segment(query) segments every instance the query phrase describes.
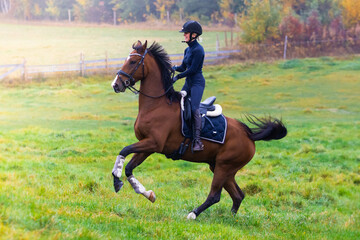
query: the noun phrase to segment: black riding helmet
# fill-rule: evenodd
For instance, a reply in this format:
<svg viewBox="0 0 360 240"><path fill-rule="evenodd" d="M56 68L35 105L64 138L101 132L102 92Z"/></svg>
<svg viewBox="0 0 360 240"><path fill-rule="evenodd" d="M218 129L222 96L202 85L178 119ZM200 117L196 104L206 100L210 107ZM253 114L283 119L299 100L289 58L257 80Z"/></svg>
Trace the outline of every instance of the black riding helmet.
<svg viewBox="0 0 360 240"><path fill-rule="evenodd" d="M185 33L183 32L189 32L190 34L190 43L193 39L192 34L195 33L198 35L195 38L199 37L202 33L202 28L200 24L196 21L187 21L183 26L181 30L179 32Z"/></svg>

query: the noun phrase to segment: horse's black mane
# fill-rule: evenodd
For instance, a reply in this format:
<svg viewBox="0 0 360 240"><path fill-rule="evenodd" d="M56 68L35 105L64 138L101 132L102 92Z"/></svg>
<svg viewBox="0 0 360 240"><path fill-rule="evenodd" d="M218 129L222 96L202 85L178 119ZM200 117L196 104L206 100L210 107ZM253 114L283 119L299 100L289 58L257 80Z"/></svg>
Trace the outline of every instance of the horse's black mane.
<svg viewBox="0 0 360 240"><path fill-rule="evenodd" d="M165 91L169 89L170 88L166 95L169 100L172 101L178 101L180 96L178 92L176 92L172 86L173 85L172 76L173 71L171 61L169 56L165 50L159 43L155 42L153 42L153 43L148 49L148 53L150 53L155 59L161 70L161 76L163 83L163 87Z"/></svg>

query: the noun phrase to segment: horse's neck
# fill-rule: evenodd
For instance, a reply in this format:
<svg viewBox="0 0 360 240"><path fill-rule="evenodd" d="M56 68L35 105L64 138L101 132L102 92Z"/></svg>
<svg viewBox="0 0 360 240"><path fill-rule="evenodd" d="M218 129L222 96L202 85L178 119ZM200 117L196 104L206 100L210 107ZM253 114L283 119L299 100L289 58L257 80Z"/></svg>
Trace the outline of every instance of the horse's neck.
<svg viewBox="0 0 360 240"><path fill-rule="evenodd" d="M165 92L161 78L161 74L160 71L151 71L145 79L141 81L140 88L140 92L141 92L149 96L151 96L155 97L163 95ZM139 94L139 111L143 111L147 112L159 107L165 100L166 102L166 96L165 96L158 98L151 98L146 96L142 94Z"/></svg>

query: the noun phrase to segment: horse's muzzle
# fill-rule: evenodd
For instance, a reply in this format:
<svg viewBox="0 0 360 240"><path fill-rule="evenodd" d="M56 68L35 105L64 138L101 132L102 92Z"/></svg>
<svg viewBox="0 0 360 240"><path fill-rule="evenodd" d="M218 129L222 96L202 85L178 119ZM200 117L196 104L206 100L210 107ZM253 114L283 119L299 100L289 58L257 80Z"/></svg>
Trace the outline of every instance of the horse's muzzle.
<svg viewBox="0 0 360 240"><path fill-rule="evenodd" d="M123 84L120 84L120 86L117 82L118 76L117 74L111 85L116 93L123 92L125 91L125 86L124 88Z"/></svg>
<svg viewBox="0 0 360 240"><path fill-rule="evenodd" d="M117 93L121 92L119 87L118 84L114 84L116 85L113 85L113 90L114 88L115 93Z"/></svg>

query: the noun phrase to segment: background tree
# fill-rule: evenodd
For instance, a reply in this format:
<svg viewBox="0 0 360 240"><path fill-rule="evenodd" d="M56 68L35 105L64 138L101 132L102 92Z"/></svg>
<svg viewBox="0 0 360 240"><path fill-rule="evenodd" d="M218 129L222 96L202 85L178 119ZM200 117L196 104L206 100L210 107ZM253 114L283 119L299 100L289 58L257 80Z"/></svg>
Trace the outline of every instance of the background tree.
<svg viewBox="0 0 360 240"><path fill-rule="evenodd" d="M1 13L5 14L9 13L9 12L11 9L11 0L0 0L0 7Z"/></svg>
<svg viewBox="0 0 360 240"><path fill-rule="evenodd" d="M323 33L325 34L325 38L329 37L330 35L330 25L335 13L332 11L333 7L333 0L314 0L314 3L316 3L316 9L318 13L319 17L319 19L323 27Z"/></svg>
<svg viewBox="0 0 360 240"><path fill-rule="evenodd" d="M86 14L85 21L90 22L95 22L99 23L104 22L108 22L108 23L112 21L113 17L112 9L113 5L107 1L101 0L91 0L91 3L87 10Z"/></svg>
<svg viewBox="0 0 360 240"><path fill-rule="evenodd" d="M305 34L305 40L308 41L317 41L322 39L322 26L319 17L318 12L315 10L313 10L311 14L307 19L306 21Z"/></svg>
<svg viewBox="0 0 360 240"><path fill-rule="evenodd" d="M342 10L342 15L344 24L347 29L353 29L355 35L357 25L360 23L360 1L358 0L342 0L341 3Z"/></svg>
<svg viewBox="0 0 360 240"><path fill-rule="evenodd" d="M287 37L288 35L289 40L297 41L301 41L302 40L305 28L305 27L298 17L292 16L294 15L290 15L283 18L281 23L279 27L281 38L284 39L286 35Z"/></svg>
<svg viewBox="0 0 360 240"><path fill-rule="evenodd" d="M192 19L197 18L203 23L209 22L213 13L220 10L218 1L216 0L198 1L200 0L180 0L177 4L179 8L183 9L184 15L188 17L191 16Z"/></svg>
<svg viewBox="0 0 360 240"><path fill-rule="evenodd" d="M147 1L143 0L134 0L130 1L122 0L114 0L110 3L114 4L114 8L118 10L120 13L120 17L118 20L122 22L128 23L129 22L141 22L146 20L147 13Z"/></svg>
<svg viewBox="0 0 360 240"><path fill-rule="evenodd" d="M333 31L333 38L337 41L342 40L340 39L345 40L346 38L346 31L344 26L342 22L342 20L340 16L339 16L332 20L330 26Z"/></svg>
<svg viewBox="0 0 360 240"><path fill-rule="evenodd" d="M59 19L62 20L67 20L68 18L68 10L71 10L73 16L74 5L76 4L76 0L60 0L62 1L57 1L57 5L60 10Z"/></svg>
<svg viewBox="0 0 360 240"><path fill-rule="evenodd" d="M73 5L74 15L75 19L78 20L88 22L95 22L99 23L104 22L111 22L112 18L112 9L114 5L110 2L102 0L76 0L75 4ZM68 9L64 9L65 12Z"/></svg>
<svg viewBox="0 0 360 240"><path fill-rule="evenodd" d="M74 9L74 16L75 20L80 21L85 21L85 17L86 9L89 3L89 0L76 0L76 2L73 7Z"/></svg>
<svg viewBox="0 0 360 240"><path fill-rule="evenodd" d="M56 1L54 0L48 0L46 3L47 6L45 10L48 14L56 20L60 19L59 18L60 12L60 10L56 4Z"/></svg>
<svg viewBox="0 0 360 240"><path fill-rule="evenodd" d="M267 40L273 40L279 38L279 31L278 27L281 19L281 14L279 6L272 6L271 0L254 0L250 9L247 16L243 18L241 26L243 30L242 40L246 43L259 43L264 42Z"/></svg>
<svg viewBox="0 0 360 240"><path fill-rule="evenodd" d="M221 12L222 20L223 18L222 22L231 27L235 26L236 22L235 18L236 16L236 14L240 14L244 12L246 8L246 5L244 0L221 0L219 6Z"/></svg>
<svg viewBox="0 0 360 240"><path fill-rule="evenodd" d="M282 0L282 3L285 9L288 8L292 9L296 14L302 17L306 18L306 14L309 10L309 5L308 7L307 1L310 1L308 0Z"/></svg>
<svg viewBox="0 0 360 240"><path fill-rule="evenodd" d="M32 9L32 1L30 0L15 0L12 5L14 10L13 14L16 18L24 20L30 20L33 18Z"/></svg>
<svg viewBox="0 0 360 240"><path fill-rule="evenodd" d="M166 19L167 15L167 12L170 12L170 10L175 4L175 0L156 0L154 3L155 7L156 5L156 9L160 14L160 20L162 20Z"/></svg>

